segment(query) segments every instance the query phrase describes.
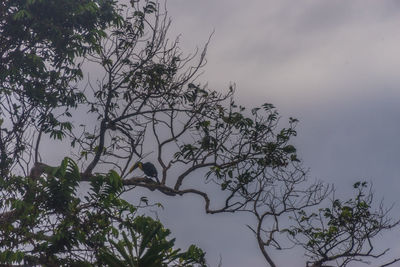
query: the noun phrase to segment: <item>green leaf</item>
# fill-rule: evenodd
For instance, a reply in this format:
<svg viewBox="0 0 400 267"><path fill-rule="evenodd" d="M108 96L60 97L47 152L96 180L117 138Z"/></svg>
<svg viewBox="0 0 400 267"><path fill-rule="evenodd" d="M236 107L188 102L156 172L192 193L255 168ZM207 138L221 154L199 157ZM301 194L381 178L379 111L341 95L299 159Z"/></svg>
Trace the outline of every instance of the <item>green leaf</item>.
<svg viewBox="0 0 400 267"><path fill-rule="evenodd" d="M296 148L292 145L288 145L284 147L283 146L282 150L287 153L290 154L290 153L294 153L296 152Z"/></svg>

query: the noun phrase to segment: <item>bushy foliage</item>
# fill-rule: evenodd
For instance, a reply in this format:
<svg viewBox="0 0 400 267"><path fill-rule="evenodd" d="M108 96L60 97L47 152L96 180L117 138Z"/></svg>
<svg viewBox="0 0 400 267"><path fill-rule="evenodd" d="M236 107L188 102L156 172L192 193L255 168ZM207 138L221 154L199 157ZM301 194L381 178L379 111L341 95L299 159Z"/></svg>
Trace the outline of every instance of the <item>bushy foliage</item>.
<svg viewBox="0 0 400 267"><path fill-rule="evenodd" d="M164 228L160 222L149 217L139 216L137 208L120 197L124 187L121 178L116 172L112 171L104 175L99 174L91 181L89 190L84 198L77 196L80 178L80 172L75 162L66 157L58 167L44 167L42 175L35 177L14 177L7 181L2 181L3 200L1 208L12 211L14 220L2 220L0 227L0 262L4 264L16 264L56 266L198 266L205 266L204 253L194 245L184 252L174 248L174 239L167 239L171 232Z"/></svg>

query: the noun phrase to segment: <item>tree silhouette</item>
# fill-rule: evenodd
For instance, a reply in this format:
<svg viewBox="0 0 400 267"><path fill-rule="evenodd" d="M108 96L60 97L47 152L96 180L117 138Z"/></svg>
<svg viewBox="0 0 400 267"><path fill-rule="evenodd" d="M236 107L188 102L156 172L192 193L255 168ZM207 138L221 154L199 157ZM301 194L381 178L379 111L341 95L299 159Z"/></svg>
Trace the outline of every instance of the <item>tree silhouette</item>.
<svg viewBox="0 0 400 267"><path fill-rule="evenodd" d="M0 99L0 155L1 199L0 230L0 262L53 265L96 264L147 266L153 261L154 266L204 264L204 252L193 246L184 254L172 249L173 242L166 239L167 233L160 223L148 218L137 216L138 207L126 202L121 196L125 192L141 187L170 196L197 195L203 199L205 211L210 214L248 212L255 216L256 224L249 227L255 235L261 251L270 266L276 266L269 253L270 248L283 248L281 237L287 236L298 245L303 246L315 266L340 258L345 265L352 260L379 254L361 254L365 242L359 241L360 250L348 254L332 249L327 253L309 244L339 248L329 236L345 230L337 227L330 232L315 226L305 212L319 205L333 193L332 187L319 182L310 182L291 141L296 134L296 119L292 118L282 128L279 114L273 105L267 103L249 110L235 102L233 84L224 94L196 81L204 64L207 46L186 56L179 48L179 39L170 39L167 33L171 23L166 11L160 4L152 1L131 1L129 5L106 0L66 1L22 0L1 2L0 47L2 57ZM375 227L366 229L368 243L377 233L395 226L397 222L390 222L387 213L370 213L370 202L366 201L363 214L351 213L345 224L366 221ZM49 148L42 145L45 137L64 144L70 140L70 149L61 165L54 168L47 163ZM130 174L129 170L133 163L145 159L157 166L159 183L149 177ZM211 183L221 190L222 203L187 180L192 177ZM87 197L77 197L76 190L83 181L90 184ZM331 225L344 206L334 206L326 222ZM79 125L82 113L94 120ZM294 218L288 227L280 226L290 215ZM353 201L346 204L352 208L363 208ZM94 70L93 76L84 74L85 69ZM354 232L347 232L352 238L358 238ZM373 224L378 217L382 221Z"/></svg>

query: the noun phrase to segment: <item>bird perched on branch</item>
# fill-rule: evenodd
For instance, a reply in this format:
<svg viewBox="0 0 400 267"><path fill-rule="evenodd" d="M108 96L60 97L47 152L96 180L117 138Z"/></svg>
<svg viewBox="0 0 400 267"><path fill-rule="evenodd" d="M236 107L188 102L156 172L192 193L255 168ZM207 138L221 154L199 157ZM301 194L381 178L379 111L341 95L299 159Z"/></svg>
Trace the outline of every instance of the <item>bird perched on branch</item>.
<svg viewBox="0 0 400 267"><path fill-rule="evenodd" d="M144 173L145 175L156 179L159 184L160 182L158 178L158 174L157 170L153 164L149 162L144 163L140 162L137 162L130 168L129 173L130 173L136 169L137 168L141 169Z"/></svg>

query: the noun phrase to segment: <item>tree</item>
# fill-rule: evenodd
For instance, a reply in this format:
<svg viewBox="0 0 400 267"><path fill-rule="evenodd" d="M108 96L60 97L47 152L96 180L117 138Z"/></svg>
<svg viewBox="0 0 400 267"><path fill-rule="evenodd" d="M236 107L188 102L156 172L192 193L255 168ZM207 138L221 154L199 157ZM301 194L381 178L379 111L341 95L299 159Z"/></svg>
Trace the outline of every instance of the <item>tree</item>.
<svg viewBox="0 0 400 267"><path fill-rule="evenodd" d="M280 227L282 220L319 205L332 193L332 189L320 182L310 183L290 139L296 135L296 119L290 118L286 127L280 128L279 115L273 105L267 104L249 110L235 103L233 86L225 93L216 92L197 82L200 69L205 63L206 47L190 55L185 55L179 50L179 39L171 40L167 35L171 22L158 3L150 1L131 1L129 6L111 1L76 1L25 1L5 1L1 28L2 56L5 68L0 94L2 119L0 133L2 193L4 201L0 203L4 213L0 214L1 230L5 233L0 241L0 246L9 263L22 260L44 264L74 264L80 262L91 264L147 264L151 261L168 264L204 264L202 251L194 247L182 254L174 250L159 222L137 216L137 208L122 199L120 194L139 187L171 196L194 194L204 199L206 213L249 212L255 216L257 224L250 227L267 262L272 266L276 266L267 250L271 247L282 248L280 238L287 233L294 239L304 233L298 230L303 222L294 220L293 227ZM70 141L71 155L67 155L60 167L53 167L46 163L46 150L41 146L44 136L61 142ZM190 177L198 177L198 173L202 174L205 182L211 182L220 188L225 200L215 205L212 196L188 183ZM160 182L145 176L132 176L128 171L134 162L144 160L157 163ZM97 119L98 124L79 127L77 112L86 113ZM76 187L83 182L89 182L91 186L87 197L82 200L75 195ZM42 11L53 6L59 11L48 23L41 22ZM84 65L97 70L95 80L81 72ZM377 232L394 227L394 223L377 225ZM311 256L313 263L321 262L321 258ZM85 89L81 84L84 77L87 81ZM59 18L72 22L65 25ZM144 246L138 245L139 238Z"/></svg>
<svg viewBox="0 0 400 267"><path fill-rule="evenodd" d="M382 230L391 229L397 225L399 221L393 222L387 216L390 209L385 209L382 203L375 211L373 207L373 195L371 188L367 193L368 185L366 182L358 182L353 185L356 192L355 197L345 201L333 198L331 202L331 206L326 208L320 208L317 213L308 214L303 210L293 214L296 222L288 231L289 235L293 238L293 242L303 247L315 267L321 266L325 263L335 261L338 266L346 266L349 262L356 261L368 263L365 259L372 258L378 258L386 253L388 249L377 253L372 241ZM395 259L389 264L399 261L400 259Z"/></svg>
<svg viewBox="0 0 400 267"><path fill-rule="evenodd" d="M48 133L53 137L61 137L65 130L72 128L68 122L61 123L53 114L54 109L59 108L66 109L76 107L83 99L85 95L71 87L71 83L82 77L81 64L77 62L78 56L83 56L89 51L97 49L95 40L106 35L104 31L108 24L119 22L120 18L116 12L114 2L109 0L62 1L20 0L17 1L2 1L0 11L0 27L1 31L0 44L1 66L0 64L1 100L2 130L0 134L1 161L0 172L2 177L6 177L16 163L23 171L26 158L21 156L30 145L26 137L26 131L31 127L35 128L40 133L37 139L39 144L41 132ZM4 117L10 118L10 121L4 121Z"/></svg>
<svg viewBox="0 0 400 267"><path fill-rule="evenodd" d="M116 254L112 244L138 250L140 245L140 254L128 251L134 266L145 266L142 262L151 258L154 262L179 261L182 266L198 263L203 264L204 254L194 246L187 252L180 253L172 249L174 240L167 241L168 231L162 228L161 224L148 218L134 217L138 209L120 198L121 184L119 175L114 172L92 178L92 190L84 201L75 195L80 181L80 173L76 164L67 157L60 167L51 167L39 162L38 150L42 134L61 140L67 130L72 130L72 124L53 115L61 108L67 117L71 116L68 111L84 101L85 95L70 85L82 77L81 64L77 63L77 59L99 49L97 41L106 36L105 29L111 25L122 23L114 1L3 1L1 9L1 32L0 43L2 63L1 68L0 148L1 154L0 164L2 201L1 230L2 234L0 259L1 263L13 264L22 262L31 265L62 265L101 264L101 260L108 261L112 258L116 261L121 254ZM129 229L131 242L117 243L116 238ZM36 164L36 169L27 172L32 159ZM32 155L33 147L36 151Z"/></svg>

